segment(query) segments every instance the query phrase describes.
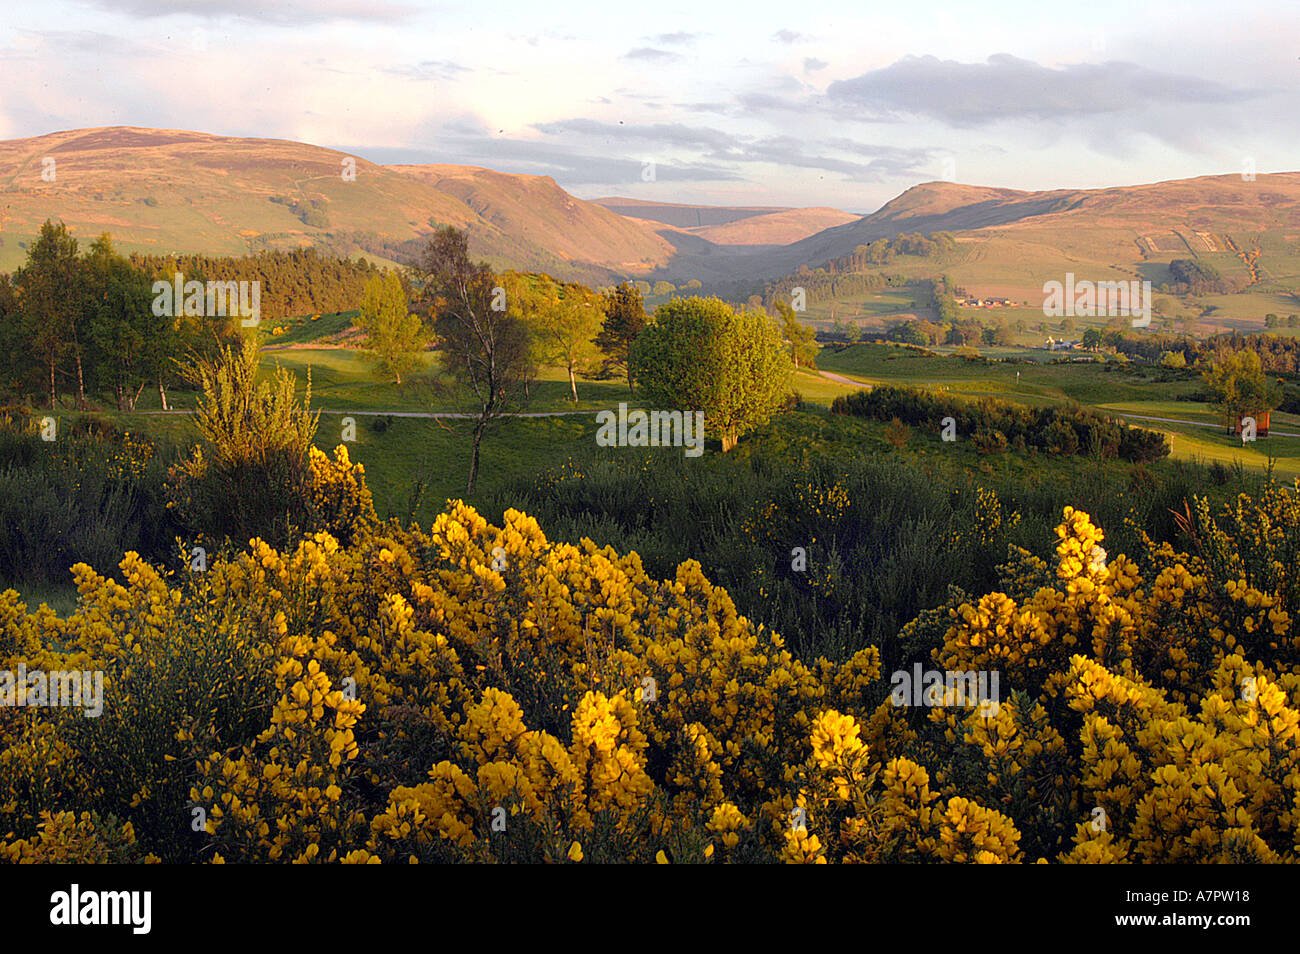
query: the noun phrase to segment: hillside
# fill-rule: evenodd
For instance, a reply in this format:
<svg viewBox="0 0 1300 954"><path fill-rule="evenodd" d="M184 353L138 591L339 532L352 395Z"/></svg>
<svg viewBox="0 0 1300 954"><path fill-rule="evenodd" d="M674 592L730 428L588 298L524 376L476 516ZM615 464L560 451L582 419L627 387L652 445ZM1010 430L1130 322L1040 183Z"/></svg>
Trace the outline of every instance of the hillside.
<svg viewBox="0 0 1300 954"><path fill-rule="evenodd" d="M937 182L916 185L874 213L783 247L724 262L732 276L777 277L851 253L857 246L906 232L950 231L955 235L960 250L941 266L955 281L975 292L1033 301L1040 298L1042 282L1070 271L1099 278L1145 278L1157 284L1168 279L1168 262L1175 258L1197 258L1216 268L1227 278L1260 297L1259 308L1279 310L1288 306L1287 290L1300 286L1300 173L1278 173L1245 182L1236 174L1107 189L1028 192Z"/></svg>
<svg viewBox="0 0 1300 954"><path fill-rule="evenodd" d="M1031 302L1041 296L1042 283L1070 271L1095 277L1166 280L1172 258L1198 258L1251 294L1210 301L1229 328L1248 298L1243 327L1268 312L1296 311L1292 290L1300 287L1300 173L1262 174L1248 183L1235 174L1106 189L1031 192L940 182L916 185L866 217L835 209L682 204L613 197L584 201L569 194L551 178L456 165L380 165L330 149L284 140L236 138L176 130L105 126L0 143L0 269L9 270L23 261L26 245L46 217L61 218L84 240L108 230L123 251L235 254L312 245L341 255L363 254L383 262L409 259L432 227L447 224L469 231L472 252L498 267L527 268L597 285L627 277L681 281L697 278L714 290L748 297L766 281L849 254L858 246L902 233L948 231L958 247L942 261L899 262L898 269L924 278L939 268L971 292ZM351 182L342 174L353 162Z"/></svg>
<svg viewBox="0 0 1300 954"><path fill-rule="evenodd" d="M612 269L638 271L665 261L673 248L646 223L621 216L597 204L572 197L548 176L509 174L472 166L433 164L425 165L392 165L385 167L428 185L462 203L482 220L500 232L503 241L512 238L518 243L540 247L566 261L591 263Z"/></svg>
<svg viewBox="0 0 1300 954"><path fill-rule="evenodd" d="M768 245L772 246L787 245L832 227L856 221L859 216L829 207L804 208L717 206L652 202L621 197L610 197L591 200L625 217L659 223L717 245L742 246Z"/></svg>
<svg viewBox="0 0 1300 954"><path fill-rule="evenodd" d="M0 268L10 269L23 260L23 247L47 217L62 218L76 235L87 238L108 230L122 250L147 252L194 251L225 255L312 244L345 254L360 253L383 259L406 258L434 225L450 224L470 231L472 251L500 267L544 268L563 276L595 281L667 262L672 247L648 228L567 194L550 180L532 176L512 176L469 167L386 167L330 149L282 140L233 138L179 130L110 127L60 132L34 138L0 142ZM346 182L344 162L355 161L355 178ZM53 182L42 179L51 168Z"/></svg>

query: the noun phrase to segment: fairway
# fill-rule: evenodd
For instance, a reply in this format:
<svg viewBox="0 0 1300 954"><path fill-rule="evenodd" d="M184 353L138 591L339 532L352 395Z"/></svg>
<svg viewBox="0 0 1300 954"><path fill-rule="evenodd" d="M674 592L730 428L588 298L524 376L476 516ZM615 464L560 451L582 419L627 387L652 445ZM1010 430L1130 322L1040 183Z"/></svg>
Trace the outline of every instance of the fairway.
<svg viewBox="0 0 1300 954"><path fill-rule="evenodd" d="M1169 371L1114 361L1057 364L1001 360L985 362L953 356L931 356L912 349L882 344L857 344L835 354L824 348L818 358L818 366L868 385L892 385L936 390L968 398L993 397L1034 407L1074 403L1103 412L1126 417L1135 426L1170 435L1173 458L1204 463L1240 464L1250 469L1266 467L1272 457L1276 473L1285 477L1300 476L1300 438L1277 433L1245 445L1221 426L1214 406L1177 398L1194 394L1200 387L1198 376L1192 371ZM1275 411L1272 415L1272 430L1300 434L1300 416ZM1008 357L1018 356L1007 348Z"/></svg>

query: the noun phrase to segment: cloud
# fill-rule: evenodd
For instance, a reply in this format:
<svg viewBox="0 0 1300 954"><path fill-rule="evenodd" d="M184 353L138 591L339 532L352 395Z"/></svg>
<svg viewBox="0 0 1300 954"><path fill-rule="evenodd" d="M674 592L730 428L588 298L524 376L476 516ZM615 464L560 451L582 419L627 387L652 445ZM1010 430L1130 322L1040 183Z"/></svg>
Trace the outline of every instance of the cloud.
<svg viewBox="0 0 1300 954"><path fill-rule="evenodd" d="M954 127L968 127L1004 120L1064 120L1134 111L1147 107L1233 105L1263 95L1262 91L1231 87L1195 76L1158 72L1129 62L1089 63L1053 68L1001 53L982 63L965 63L928 56L911 56L855 78L831 83L827 90L828 99L836 106L867 113L864 118L889 119L902 114L932 118Z"/></svg>
<svg viewBox="0 0 1300 954"><path fill-rule="evenodd" d="M610 140L644 142L674 147L701 148L720 151L737 145L738 139L716 129L673 123L635 124L615 123L585 118L570 119L534 124L533 128L547 135L571 133Z"/></svg>
<svg viewBox="0 0 1300 954"><path fill-rule="evenodd" d="M803 62L803 67L805 74L823 69L829 65L827 61L812 57L806 57Z"/></svg>
<svg viewBox="0 0 1300 954"><path fill-rule="evenodd" d="M772 34L772 39L787 45L811 39L808 35L784 28Z"/></svg>
<svg viewBox="0 0 1300 954"><path fill-rule="evenodd" d="M707 34L701 33L695 33L680 31L676 32L660 34L652 38L652 42L663 45L690 45Z"/></svg>
<svg viewBox="0 0 1300 954"><path fill-rule="evenodd" d="M896 176L922 173L932 161L932 150L921 148L902 148L858 143L845 139L836 139L820 144L792 136L757 137L732 135L713 128L673 123L638 124L616 123L586 118L576 118L537 124L532 127L549 136L577 135L632 147L666 151L696 151L705 163L725 163L735 165L762 163L834 172L856 182L880 182ZM846 152L858 158L844 158L829 153Z"/></svg>
<svg viewBox="0 0 1300 954"><path fill-rule="evenodd" d="M673 52L650 47L640 47L631 50L624 54L623 59L640 60L651 62L671 62L681 58L679 54Z"/></svg>
<svg viewBox="0 0 1300 954"><path fill-rule="evenodd" d="M262 0L80 0L83 4L108 12L143 18L155 18L181 14L213 19L234 18L264 22L269 24L297 26L341 20L367 21L394 23L411 19L419 12L415 7L386 0Z"/></svg>
<svg viewBox="0 0 1300 954"><path fill-rule="evenodd" d="M414 65L407 65L384 67L379 71L420 81L439 80L456 80L461 74L474 72L473 69L448 60L427 60Z"/></svg>

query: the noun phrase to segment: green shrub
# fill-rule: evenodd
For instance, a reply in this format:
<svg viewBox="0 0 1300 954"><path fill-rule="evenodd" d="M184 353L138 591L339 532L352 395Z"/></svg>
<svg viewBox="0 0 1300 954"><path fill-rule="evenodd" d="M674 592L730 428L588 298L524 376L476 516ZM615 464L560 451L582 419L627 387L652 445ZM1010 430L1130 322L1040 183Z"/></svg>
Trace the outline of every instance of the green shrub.
<svg viewBox="0 0 1300 954"><path fill-rule="evenodd" d="M190 371L191 380L202 390L194 419L202 439L189 458L171 469L168 487L170 502L185 527L198 538L217 545L228 539L241 543L258 536L281 548L311 523L312 504L309 453L320 415L310 413L310 377L302 404L298 402L293 374L281 368L270 381L257 382L258 354L256 343L249 337L237 353L227 347L215 361L199 360Z"/></svg>

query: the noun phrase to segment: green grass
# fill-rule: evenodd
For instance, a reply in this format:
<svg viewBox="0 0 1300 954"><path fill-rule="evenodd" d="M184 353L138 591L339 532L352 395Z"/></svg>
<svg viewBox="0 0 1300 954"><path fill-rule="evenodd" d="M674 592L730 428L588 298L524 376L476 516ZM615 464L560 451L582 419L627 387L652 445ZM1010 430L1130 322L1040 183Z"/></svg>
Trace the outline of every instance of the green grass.
<svg viewBox="0 0 1300 954"><path fill-rule="evenodd" d="M533 476L544 469L561 464L583 442L595 443L595 416L566 417L498 420L491 425L484 438L476 494L465 494L471 453L472 422L394 418L383 433L374 430L374 419L358 420L356 441L347 445L351 459L364 465L367 480L380 516L405 516L416 481L424 481L425 492L413 515L426 527L449 499L462 499L475 504L512 481ZM328 452L340 443L332 424L323 418L314 442Z"/></svg>
<svg viewBox="0 0 1300 954"><path fill-rule="evenodd" d="M818 366L869 384L884 384L939 390L966 397L990 396L1031 406L1073 402L1105 412L1215 424L1219 422L1213 406L1176 398L1201 389L1194 372L1163 372L1154 368L1117 362L1080 364L978 362L952 356L930 356L888 345L859 343L837 354L824 349L818 357ZM1168 434L1172 440L1172 455L1175 459L1261 468L1274 456L1276 473L1284 477L1300 476L1300 439L1275 435L1243 446L1240 440L1221 429L1186 424L1133 420L1135 426ZM1274 411L1271 423L1274 429L1300 433L1300 417Z"/></svg>
<svg viewBox="0 0 1300 954"><path fill-rule="evenodd" d="M10 588L16 589L30 612L42 604L47 605L61 617L65 618L76 610L79 596L76 586L70 583L11 583L0 579L0 593Z"/></svg>

